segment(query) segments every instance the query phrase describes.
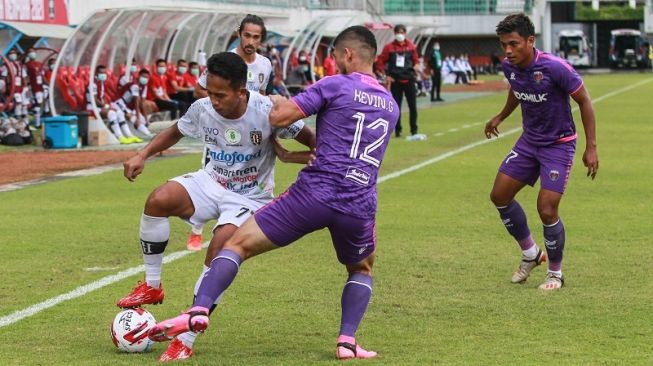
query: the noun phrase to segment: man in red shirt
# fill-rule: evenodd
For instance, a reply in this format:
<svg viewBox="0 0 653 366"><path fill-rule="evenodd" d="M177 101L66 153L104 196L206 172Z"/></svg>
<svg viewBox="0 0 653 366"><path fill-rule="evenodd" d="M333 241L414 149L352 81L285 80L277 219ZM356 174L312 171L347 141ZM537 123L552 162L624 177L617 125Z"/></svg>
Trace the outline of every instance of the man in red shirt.
<svg viewBox="0 0 653 366"><path fill-rule="evenodd" d="M336 64L332 54L332 49L328 49L328 53L323 62L324 75L327 76L331 76L336 74L337 72Z"/></svg>
<svg viewBox="0 0 653 366"><path fill-rule="evenodd" d="M395 40L387 44L377 59L377 72L379 76L384 77L387 85L388 85L400 111L404 93L409 107L411 135L416 135L418 130L417 123L416 92L416 77L419 60L415 45L411 41L406 38L406 27L401 24L394 26ZM395 136L400 138L402 130L400 114L395 130Z"/></svg>
<svg viewBox="0 0 653 366"><path fill-rule="evenodd" d="M182 58L177 61L177 66L176 71L171 70L167 73L166 90L171 99L185 103L188 107L194 101L193 94L194 87L191 85L186 83L185 79L185 75L188 74L188 62ZM182 113L185 113L185 109Z"/></svg>
<svg viewBox="0 0 653 366"><path fill-rule="evenodd" d="M195 85L197 84L200 73L200 68L198 63L196 62L190 62L189 65L189 70L183 76L183 78L185 85L192 87L191 90L194 90Z"/></svg>
<svg viewBox="0 0 653 366"><path fill-rule="evenodd" d="M184 111L189 107L185 103L171 99L166 90L167 80L168 76L166 75L167 69L167 62L162 59L158 59L156 63L157 66L155 72L151 74L148 87L147 99L155 102L159 110L166 110L170 111L172 120L178 118L184 114L179 112Z"/></svg>

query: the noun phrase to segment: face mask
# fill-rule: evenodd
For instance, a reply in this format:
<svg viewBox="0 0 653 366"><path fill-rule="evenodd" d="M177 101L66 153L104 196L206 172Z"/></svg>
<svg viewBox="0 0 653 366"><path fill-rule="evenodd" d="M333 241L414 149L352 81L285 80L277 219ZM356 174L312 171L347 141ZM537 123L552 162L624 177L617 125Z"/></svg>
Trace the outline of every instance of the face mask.
<svg viewBox="0 0 653 366"><path fill-rule="evenodd" d="M178 70L179 74L183 74L186 73L187 69L186 67L179 67Z"/></svg>
<svg viewBox="0 0 653 366"><path fill-rule="evenodd" d="M99 73L97 76L97 79L100 81L105 81L107 78L107 74L103 73Z"/></svg>
<svg viewBox="0 0 653 366"><path fill-rule="evenodd" d="M163 75L165 73L166 69L166 67L157 67L157 70L158 74Z"/></svg>
<svg viewBox="0 0 653 366"><path fill-rule="evenodd" d="M54 62L53 64L49 64L48 67L50 70L53 70L55 66Z"/></svg>
<svg viewBox="0 0 653 366"><path fill-rule="evenodd" d="M434 47L435 50L440 50L440 45L436 43Z"/></svg>
<svg viewBox="0 0 653 366"><path fill-rule="evenodd" d="M142 85L146 85L148 84L149 78L145 77L140 77L139 79L139 83Z"/></svg>
<svg viewBox="0 0 653 366"><path fill-rule="evenodd" d="M16 61L17 59L17 54L13 53L11 54L9 54L8 57L10 61Z"/></svg>
<svg viewBox="0 0 653 366"><path fill-rule="evenodd" d="M302 68L304 72L308 72L309 70L309 66L305 65L302 67Z"/></svg>
<svg viewBox="0 0 653 366"><path fill-rule="evenodd" d="M198 76L200 74L200 70L196 68L194 68L190 70L190 73L195 76Z"/></svg>
<svg viewBox="0 0 653 366"><path fill-rule="evenodd" d="M36 53L34 52L30 52L29 54L28 52L28 56L31 60L35 60L36 58Z"/></svg>
<svg viewBox="0 0 653 366"><path fill-rule="evenodd" d="M137 70L137 66L135 65L131 65L130 69L132 73L133 72L136 72Z"/></svg>
<svg viewBox="0 0 653 366"><path fill-rule="evenodd" d="M396 35L395 33L395 39L399 42L403 42L405 39L405 35L401 33L397 33Z"/></svg>

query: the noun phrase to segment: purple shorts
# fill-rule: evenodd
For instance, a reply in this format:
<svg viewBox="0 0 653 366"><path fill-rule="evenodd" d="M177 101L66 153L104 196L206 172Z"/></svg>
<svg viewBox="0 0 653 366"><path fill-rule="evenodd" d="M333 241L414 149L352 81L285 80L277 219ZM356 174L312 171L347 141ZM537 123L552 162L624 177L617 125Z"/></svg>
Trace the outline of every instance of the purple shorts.
<svg viewBox="0 0 653 366"><path fill-rule="evenodd" d="M564 193L574 159L576 140L545 146L536 146L528 143L522 137L518 140L513 148L506 157L500 166L499 171L517 180L533 186L539 176L541 183L541 188L560 193Z"/></svg>
<svg viewBox="0 0 653 366"><path fill-rule="evenodd" d="M254 216L256 222L266 236L276 245L281 247L290 244L307 234L325 227L329 229L338 260L345 265L358 263L374 252L376 247L376 240L375 219L363 219L338 212L312 197L309 193L294 185L273 201L257 211Z"/></svg>

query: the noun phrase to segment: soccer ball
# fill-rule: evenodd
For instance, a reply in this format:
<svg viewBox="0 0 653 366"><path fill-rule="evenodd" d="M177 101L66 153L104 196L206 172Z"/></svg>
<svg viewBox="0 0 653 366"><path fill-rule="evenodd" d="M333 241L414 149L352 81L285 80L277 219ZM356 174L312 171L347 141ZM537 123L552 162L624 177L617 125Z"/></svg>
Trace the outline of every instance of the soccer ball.
<svg viewBox="0 0 653 366"><path fill-rule="evenodd" d="M154 343L147 335L149 330L157 323L154 318L149 312L142 308L124 310L117 314L112 323L111 328L111 337L114 344L119 350L130 353L141 352L146 352L150 350Z"/></svg>

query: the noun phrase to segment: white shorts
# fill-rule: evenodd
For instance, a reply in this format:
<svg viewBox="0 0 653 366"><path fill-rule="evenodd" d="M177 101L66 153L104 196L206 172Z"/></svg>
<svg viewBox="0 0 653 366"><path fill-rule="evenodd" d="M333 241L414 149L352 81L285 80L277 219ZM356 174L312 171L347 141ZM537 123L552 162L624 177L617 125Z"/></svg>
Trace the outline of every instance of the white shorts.
<svg viewBox="0 0 653 366"><path fill-rule="evenodd" d="M261 208L264 204L227 190L216 182L203 170L198 171L186 174L170 179L182 185L188 193L193 203L195 210L194 215L187 220L191 225L202 225L211 220L217 219L216 227L227 224L232 224L239 227L257 210Z"/></svg>

